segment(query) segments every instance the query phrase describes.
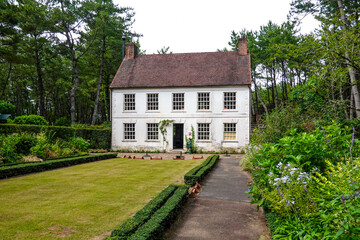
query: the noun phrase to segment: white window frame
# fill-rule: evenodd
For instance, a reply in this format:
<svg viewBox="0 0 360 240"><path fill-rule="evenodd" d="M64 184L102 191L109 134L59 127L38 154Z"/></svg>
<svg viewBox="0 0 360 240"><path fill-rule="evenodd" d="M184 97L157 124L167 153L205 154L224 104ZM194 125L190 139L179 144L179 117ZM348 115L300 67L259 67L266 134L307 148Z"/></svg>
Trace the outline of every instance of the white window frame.
<svg viewBox="0 0 360 240"><path fill-rule="evenodd" d="M172 93L172 110L175 111L183 111L185 106L185 94L183 93Z"/></svg>
<svg viewBox="0 0 360 240"><path fill-rule="evenodd" d="M197 110L200 111L209 111L210 109L210 92L198 92L197 95Z"/></svg>
<svg viewBox="0 0 360 240"><path fill-rule="evenodd" d="M124 123L123 128L124 126L124 132L123 130L124 136L124 140L127 141L132 141L136 140L136 124L134 123Z"/></svg>
<svg viewBox="0 0 360 240"><path fill-rule="evenodd" d="M237 123L224 123L223 134L224 132L224 141L236 141L237 139ZM234 137L232 137L232 134L234 134Z"/></svg>
<svg viewBox="0 0 360 240"><path fill-rule="evenodd" d="M236 104L237 102L237 96L236 92L224 92L223 97L224 110L236 110L237 108Z"/></svg>
<svg viewBox="0 0 360 240"><path fill-rule="evenodd" d="M159 139L159 124L157 123L147 123L147 140L150 141L158 141Z"/></svg>
<svg viewBox="0 0 360 240"><path fill-rule="evenodd" d="M211 132L210 127L211 129L210 123L198 123L197 126L197 140L200 141L210 141L211 139ZM207 135L207 139L206 137Z"/></svg>
<svg viewBox="0 0 360 240"><path fill-rule="evenodd" d="M135 98L136 100L135 94L124 94L124 111L136 111L136 102ZM133 99L129 98L131 95ZM133 108L134 109L129 109L129 108ZM134 101L131 101L132 100Z"/></svg>
<svg viewBox="0 0 360 240"><path fill-rule="evenodd" d="M159 94L157 93L147 93L147 111L158 111L159 109Z"/></svg>

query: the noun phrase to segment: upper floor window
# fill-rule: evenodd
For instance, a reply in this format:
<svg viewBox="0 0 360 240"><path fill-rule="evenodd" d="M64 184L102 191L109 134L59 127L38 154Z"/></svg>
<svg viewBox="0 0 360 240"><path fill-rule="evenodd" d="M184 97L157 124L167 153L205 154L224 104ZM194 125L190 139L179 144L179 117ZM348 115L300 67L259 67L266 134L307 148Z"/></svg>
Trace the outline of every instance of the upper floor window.
<svg viewBox="0 0 360 240"><path fill-rule="evenodd" d="M210 124L208 123L198 123L198 140L209 140L210 138Z"/></svg>
<svg viewBox="0 0 360 240"><path fill-rule="evenodd" d="M224 109L227 110L229 109L232 110L236 109L236 92L224 92Z"/></svg>
<svg viewBox="0 0 360 240"><path fill-rule="evenodd" d="M150 140L158 140L159 138L159 133L158 124L156 123L148 123L147 126L147 139Z"/></svg>
<svg viewBox="0 0 360 240"><path fill-rule="evenodd" d="M210 93L198 93L198 110L209 110L210 108Z"/></svg>
<svg viewBox="0 0 360 240"><path fill-rule="evenodd" d="M135 123L124 123L124 139L127 140L135 140Z"/></svg>
<svg viewBox="0 0 360 240"><path fill-rule="evenodd" d="M147 110L158 110L159 105L158 94L159 93L154 93L152 94L147 94Z"/></svg>
<svg viewBox="0 0 360 240"><path fill-rule="evenodd" d="M127 111L134 111L135 109L135 94L124 94L124 110Z"/></svg>
<svg viewBox="0 0 360 240"><path fill-rule="evenodd" d="M227 141L232 141L236 140L236 123L224 123L224 140Z"/></svg>
<svg viewBox="0 0 360 240"><path fill-rule="evenodd" d="M173 110L184 110L184 93L173 93Z"/></svg>

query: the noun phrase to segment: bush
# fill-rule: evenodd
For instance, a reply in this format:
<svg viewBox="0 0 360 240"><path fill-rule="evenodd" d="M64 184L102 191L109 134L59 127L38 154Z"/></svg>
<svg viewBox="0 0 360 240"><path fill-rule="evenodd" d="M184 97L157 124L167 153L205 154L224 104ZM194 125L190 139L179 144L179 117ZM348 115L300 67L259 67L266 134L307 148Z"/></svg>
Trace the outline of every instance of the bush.
<svg viewBox="0 0 360 240"><path fill-rule="evenodd" d="M11 114L13 117L15 113L15 107L14 105L3 100L0 100L0 114Z"/></svg>
<svg viewBox="0 0 360 240"><path fill-rule="evenodd" d="M360 210L360 184L360 151L359 140L354 138L347 127L341 127L337 123L329 126L309 132L298 133L294 130L290 131L289 135L280 139L278 143L269 143L265 145L249 157L248 164L254 179L251 185L252 202L261 206L265 204L269 207L272 213L268 215L271 223L272 239L357 239L360 233Z"/></svg>
<svg viewBox="0 0 360 240"><path fill-rule="evenodd" d="M178 215L183 205L185 204L188 197L188 186L179 186L174 193L158 211L156 211L149 221L148 221L137 230L128 240L144 240L157 239L161 239L165 229L170 226L170 224L174 222Z"/></svg>
<svg viewBox="0 0 360 240"><path fill-rule="evenodd" d="M69 126L71 125L71 121L65 117L60 117L62 118L57 119L54 124L54 126Z"/></svg>
<svg viewBox="0 0 360 240"><path fill-rule="evenodd" d="M73 147L82 151L84 151L88 149L90 145L89 141L86 140L80 137L72 137L71 139L70 137L70 142Z"/></svg>
<svg viewBox="0 0 360 240"><path fill-rule="evenodd" d="M15 144L15 152L18 154L22 155L26 155L30 154L30 149L34 146L36 145L36 139L33 134L31 134L24 132L26 133L21 133L18 138L16 143Z"/></svg>
<svg viewBox="0 0 360 240"><path fill-rule="evenodd" d="M14 118L13 123L16 124L24 124L41 125L47 125L49 124L45 119L44 117L36 115L24 115L22 116L18 116Z"/></svg>
<svg viewBox="0 0 360 240"><path fill-rule="evenodd" d="M38 163L25 163L20 165L1 167L0 170L0 179L7 178L20 175L44 171L59 168L71 166L84 163L102 160L113 158L116 158L117 154L115 153L108 154L103 154L79 157L56 160L46 161Z"/></svg>
<svg viewBox="0 0 360 240"><path fill-rule="evenodd" d="M5 136L6 135L1 135L0 142L0 156L4 164L13 163L19 160L20 158L20 156L16 153L16 149L15 145L18 141L19 137L18 134L13 134L15 135L11 135Z"/></svg>
<svg viewBox="0 0 360 240"><path fill-rule="evenodd" d="M129 219L123 224L113 230L110 237L118 237L115 239L126 239L134 233L141 226L150 219L153 214L173 195L178 186L170 185L160 193L152 200L142 209L136 213L133 217Z"/></svg>
<svg viewBox="0 0 360 240"><path fill-rule="evenodd" d="M111 149L111 130L99 129L85 129L87 128L79 129L70 127L54 126L48 126L28 125L6 124L2 124L0 130L0 134L6 134L26 132L38 134L42 132L49 136L53 139L61 138L66 140L75 137L80 137L90 141L90 148L98 148Z"/></svg>
<svg viewBox="0 0 360 240"><path fill-rule="evenodd" d="M184 175L184 181L186 185L194 186L196 183L200 183L210 170L214 167L217 162L219 158L219 155L211 155L200 165L194 168Z"/></svg>

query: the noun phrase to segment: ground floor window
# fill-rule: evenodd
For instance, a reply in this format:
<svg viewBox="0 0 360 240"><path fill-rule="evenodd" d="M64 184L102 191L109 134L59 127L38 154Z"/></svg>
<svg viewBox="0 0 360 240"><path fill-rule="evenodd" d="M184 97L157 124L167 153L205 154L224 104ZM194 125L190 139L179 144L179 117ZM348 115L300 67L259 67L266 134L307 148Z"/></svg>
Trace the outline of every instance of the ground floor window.
<svg viewBox="0 0 360 240"><path fill-rule="evenodd" d="M208 123L199 123L198 126L198 140L210 140L210 124Z"/></svg>
<svg viewBox="0 0 360 240"><path fill-rule="evenodd" d="M236 140L236 123L224 123L224 140L230 141L235 140Z"/></svg>
<svg viewBox="0 0 360 240"><path fill-rule="evenodd" d="M135 123L124 123L124 139L127 140L135 140Z"/></svg>
<svg viewBox="0 0 360 240"><path fill-rule="evenodd" d="M147 126L147 139L150 140L158 140L159 136L159 132L158 125L157 123L148 123Z"/></svg>

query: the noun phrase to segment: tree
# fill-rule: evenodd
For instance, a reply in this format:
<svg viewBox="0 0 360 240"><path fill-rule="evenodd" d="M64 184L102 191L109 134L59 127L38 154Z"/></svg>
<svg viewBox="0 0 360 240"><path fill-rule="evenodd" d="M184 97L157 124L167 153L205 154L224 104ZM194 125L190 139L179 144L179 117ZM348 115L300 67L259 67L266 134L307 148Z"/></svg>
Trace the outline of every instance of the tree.
<svg viewBox="0 0 360 240"><path fill-rule="evenodd" d="M160 50L157 50L157 53L160 54L172 54L173 52L168 50L170 49L169 45L168 47L163 46Z"/></svg>

